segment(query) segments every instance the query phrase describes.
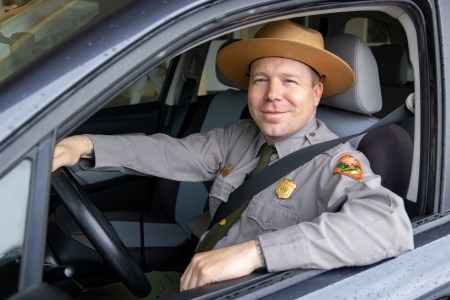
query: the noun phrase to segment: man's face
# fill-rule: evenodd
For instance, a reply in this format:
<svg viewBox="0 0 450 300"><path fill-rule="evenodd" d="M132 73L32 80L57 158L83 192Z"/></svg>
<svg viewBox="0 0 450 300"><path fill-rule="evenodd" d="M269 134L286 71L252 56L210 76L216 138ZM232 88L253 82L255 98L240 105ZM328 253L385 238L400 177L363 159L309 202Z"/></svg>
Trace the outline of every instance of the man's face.
<svg viewBox="0 0 450 300"><path fill-rule="evenodd" d="M254 120L267 139L272 142L288 137L302 129L308 123L312 120L315 115L323 89L323 84L317 80L313 80L312 71L308 66L300 62L289 59L273 57L269 57L256 60L251 64L248 98L249 111Z"/></svg>

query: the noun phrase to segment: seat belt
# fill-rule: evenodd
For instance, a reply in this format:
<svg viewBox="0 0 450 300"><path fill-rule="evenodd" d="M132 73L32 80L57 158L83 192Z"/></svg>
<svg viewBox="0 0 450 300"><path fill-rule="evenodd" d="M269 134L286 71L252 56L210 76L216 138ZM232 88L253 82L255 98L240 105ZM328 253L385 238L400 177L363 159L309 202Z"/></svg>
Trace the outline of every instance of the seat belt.
<svg viewBox="0 0 450 300"><path fill-rule="evenodd" d="M198 54L192 55L191 61L187 70L183 74L184 83L181 92L180 96L180 100L177 107L175 112L174 121L170 130L170 135L176 137L180 136L179 135L188 112L191 101L194 96L197 85L197 78L198 70L200 63L199 64L200 59Z"/></svg>
<svg viewBox="0 0 450 300"><path fill-rule="evenodd" d="M222 202L219 206L211 221L208 229L221 220L230 215L241 206L245 202L249 202L253 196L267 187L312 159L316 156L332 148L353 138L379 128L395 123L397 123L413 115L408 109L404 104L383 118L379 120L373 125L358 133L320 143L300 149L278 160L254 176L251 177L232 192L229 196L227 202Z"/></svg>

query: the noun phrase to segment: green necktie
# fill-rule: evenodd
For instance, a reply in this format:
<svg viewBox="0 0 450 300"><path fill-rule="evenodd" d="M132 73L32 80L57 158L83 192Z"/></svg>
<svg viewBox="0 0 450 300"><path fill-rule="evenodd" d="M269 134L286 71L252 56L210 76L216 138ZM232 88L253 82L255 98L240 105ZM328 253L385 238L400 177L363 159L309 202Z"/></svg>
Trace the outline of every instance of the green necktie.
<svg viewBox="0 0 450 300"><path fill-rule="evenodd" d="M268 143L264 143L261 148L260 151L260 158L257 165L250 174L250 176L254 176L268 166L270 159L271 155L276 152L276 149L272 146L268 145Z"/></svg>
<svg viewBox="0 0 450 300"><path fill-rule="evenodd" d="M246 201L230 215L212 226L198 247L196 253L210 251L216 244L228 231L231 227L239 218L249 203L250 198L248 201ZM264 143L260 151L260 158L257 165L254 170L250 174L250 176L254 176L268 166L270 159L271 155L276 152L274 147Z"/></svg>

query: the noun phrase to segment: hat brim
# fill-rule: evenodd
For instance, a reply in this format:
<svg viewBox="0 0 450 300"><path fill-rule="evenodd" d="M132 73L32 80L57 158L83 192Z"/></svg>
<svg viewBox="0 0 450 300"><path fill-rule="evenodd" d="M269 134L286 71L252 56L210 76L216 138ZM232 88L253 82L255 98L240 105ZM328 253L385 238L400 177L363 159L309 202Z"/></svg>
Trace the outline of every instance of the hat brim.
<svg viewBox="0 0 450 300"><path fill-rule="evenodd" d="M341 93L351 86L354 81L354 75L352 70L348 64L340 58L329 51L309 45L287 40L268 38L258 38L238 41L227 46L220 50L217 56L217 66L222 74L238 86L243 88L247 88L249 83L249 67L252 62L258 59L268 57L280 57L295 60L303 63L309 66L319 73L323 78L324 89L322 97L326 97Z"/></svg>

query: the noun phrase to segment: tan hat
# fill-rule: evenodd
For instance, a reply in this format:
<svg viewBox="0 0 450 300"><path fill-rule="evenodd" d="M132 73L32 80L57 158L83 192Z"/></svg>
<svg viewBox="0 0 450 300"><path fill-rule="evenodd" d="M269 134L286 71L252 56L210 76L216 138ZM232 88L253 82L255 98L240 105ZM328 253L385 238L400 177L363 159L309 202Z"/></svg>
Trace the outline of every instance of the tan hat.
<svg viewBox="0 0 450 300"><path fill-rule="evenodd" d="M323 96L325 97L334 95L343 92L353 84L354 80L354 75L352 70L349 65L340 58L332 53L324 49L324 44L322 35L318 32L309 28L300 25L288 20L282 20L269 23L263 26L255 35L253 39L243 40L230 44L219 51L217 58L217 66L222 74L227 78L239 86L248 88L249 76L248 76L250 64L254 61L260 58L271 57L280 57L295 60L303 63L311 67L323 78L324 88Z"/></svg>

